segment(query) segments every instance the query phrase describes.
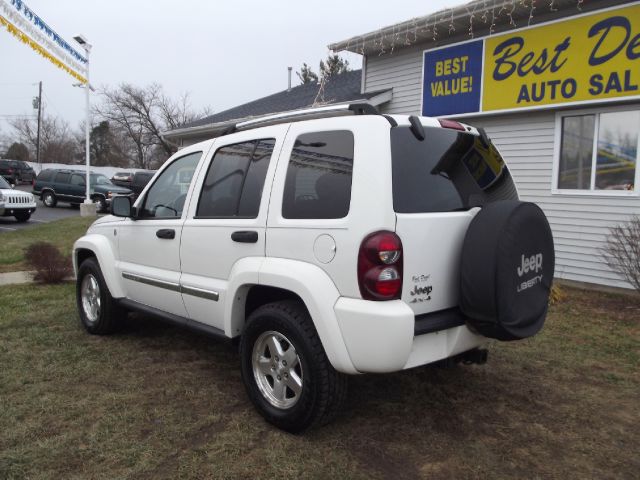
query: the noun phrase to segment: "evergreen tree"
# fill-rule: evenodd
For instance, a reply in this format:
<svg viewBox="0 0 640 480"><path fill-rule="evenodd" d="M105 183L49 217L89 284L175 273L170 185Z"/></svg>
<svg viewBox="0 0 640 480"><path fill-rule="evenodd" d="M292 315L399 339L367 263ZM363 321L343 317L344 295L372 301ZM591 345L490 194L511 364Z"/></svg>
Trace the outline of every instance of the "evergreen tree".
<svg viewBox="0 0 640 480"><path fill-rule="evenodd" d="M314 72L312 70L306 63L304 63L300 70L296 72L296 74L300 80L302 84L314 83L318 81L318 75Z"/></svg>
<svg viewBox="0 0 640 480"><path fill-rule="evenodd" d="M18 142L14 142L9 148L5 154L5 158L17 160L28 161L29 159L29 151L27 147L22 143Z"/></svg>

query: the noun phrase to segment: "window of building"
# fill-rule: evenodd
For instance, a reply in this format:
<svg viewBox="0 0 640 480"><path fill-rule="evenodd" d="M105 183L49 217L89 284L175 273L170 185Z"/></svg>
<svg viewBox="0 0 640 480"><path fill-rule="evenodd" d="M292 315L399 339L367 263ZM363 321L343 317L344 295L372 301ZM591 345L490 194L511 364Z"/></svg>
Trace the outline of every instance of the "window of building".
<svg viewBox="0 0 640 480"><path fill-rule="evenodd" d="M349 213L354 150L354 137L351 131L328 131L300 135L296 140L291 155L285 182L282 214L285 219L336 219L345 217Z"/></svg>
<svg viewBox="0 0 640 480"><path fill-rule="evenodd" d="M560 136L561 134L556 189L565 192L592 192L605 193L619 191L636 191L640 121L640 110L629 110L627 111L607 111L577 115L568 115L561 117Z"/></svg>
<svg viewBox="0 0 640 480"><path fill-rule="evenodd" d="M225 146L216 151L204 181L196 215L196 218L227 218L231 217L246 218L254 218L258 216L266 174L275 144L275 139L262 139Z"/></svg>
<svg viewBox="0 0 640 480"><path fill-rule="evenodd" d="M183 156L177 159L161 173L147 193L143 206L138 217L145 218L159 218L168 219L181 217L187 193L194 173L203 152L197 152Z"/></svg>

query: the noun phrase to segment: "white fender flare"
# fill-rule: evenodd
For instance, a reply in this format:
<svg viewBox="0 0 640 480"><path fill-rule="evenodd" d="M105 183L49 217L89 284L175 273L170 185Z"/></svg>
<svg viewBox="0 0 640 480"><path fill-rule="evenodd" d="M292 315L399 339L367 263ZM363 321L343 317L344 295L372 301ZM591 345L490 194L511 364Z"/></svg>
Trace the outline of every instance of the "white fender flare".
<svg viewBox="0 0 640 480"><path fill-rule="evenodd" d="M300 297L308 310L328 358L334 368L343 373L354 374L358 373L353 364L349 355L333 308L340 295L331 278L320 268L310 263L280 258L248 258L240 261L233 267L227 298L234 301L228 301L225 307L225 334L232 336L238 335L244 322L244 301L249 288L253 285L269 286L291 291ZM237 304L242 305L242 311L238 308L233 308ZM248 268L259 268L251 273Z"/></svg>
<svg viewBox="0 0 640 480"><path fill-rule="evenodd" d="M102 235L93 234L89 234L80 238L74 243L73 252L73 262L74 272L77 276L78 272L77 255L78 250L83 249L91 251L96 257L107 286L112 297L117 298L125 297L116 269L116 259L108 239Z"/></svg>

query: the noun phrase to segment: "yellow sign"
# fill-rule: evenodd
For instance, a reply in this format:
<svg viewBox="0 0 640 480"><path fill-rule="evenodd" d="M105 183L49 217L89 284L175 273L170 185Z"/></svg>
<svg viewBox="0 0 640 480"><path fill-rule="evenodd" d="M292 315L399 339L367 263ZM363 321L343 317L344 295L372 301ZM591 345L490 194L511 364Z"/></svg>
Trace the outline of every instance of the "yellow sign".
<svg viewBox="0 0 640 480"><path fill-rule="evenodd" d="M482 111L514 109L556 104L590 101L632 96L640 96L640 5L636 5L566 20L485 39L483 78Z"/></svg>

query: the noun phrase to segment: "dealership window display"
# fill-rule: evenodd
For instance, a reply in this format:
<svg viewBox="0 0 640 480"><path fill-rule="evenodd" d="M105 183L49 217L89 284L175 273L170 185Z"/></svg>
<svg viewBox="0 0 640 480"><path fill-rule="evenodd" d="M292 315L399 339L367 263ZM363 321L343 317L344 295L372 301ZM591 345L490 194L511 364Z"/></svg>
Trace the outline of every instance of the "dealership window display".
<svg viewBox="0 0 640 480"><path fill-rule="evenodd" d="M599 194L620 192L637 193L636 189L640 122L640 110L623 110L561 115L559 120L560 144L557 166L557 179L554 186L558 192L598 192Z"/></svg>

